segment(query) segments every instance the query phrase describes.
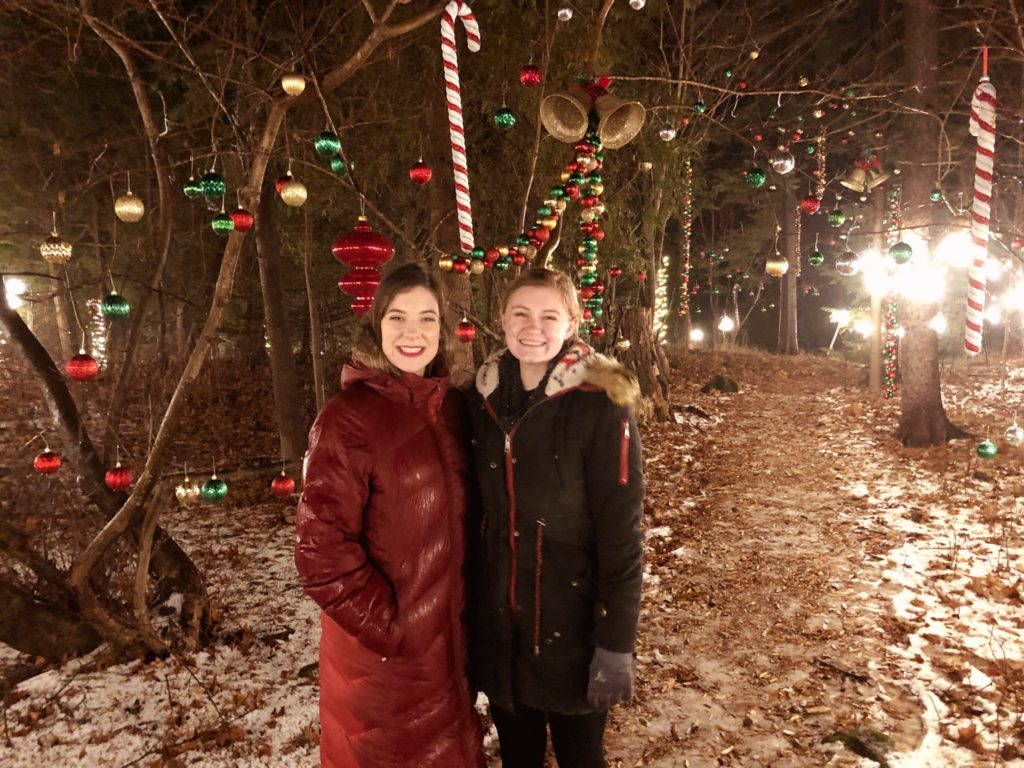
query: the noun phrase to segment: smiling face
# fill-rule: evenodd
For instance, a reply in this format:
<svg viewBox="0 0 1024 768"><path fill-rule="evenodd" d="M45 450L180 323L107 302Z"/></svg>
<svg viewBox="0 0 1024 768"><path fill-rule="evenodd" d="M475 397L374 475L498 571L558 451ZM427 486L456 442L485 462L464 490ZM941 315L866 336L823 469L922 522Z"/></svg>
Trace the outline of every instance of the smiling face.
<svg viewBox="0 0 1024 768"><path fill-rule="evenodd" d="M401 371L421 376L438 353L440 336L440 316L438 303L434 294L425 287L418 286L396 295L383 314L380 324L381 347L388 360Z"/></svg>
<svg viewBox="0 0 1024 768"><path fill-rule="evenodd" d="M507 346L512 355L520 361L521 366L539 366L543 369L559 353L566 339L570 338L575 331L576 324L565 304L562 294L557 288L550 286L527 285L516 289L508 298L502 318L502 325Z"/></svg>

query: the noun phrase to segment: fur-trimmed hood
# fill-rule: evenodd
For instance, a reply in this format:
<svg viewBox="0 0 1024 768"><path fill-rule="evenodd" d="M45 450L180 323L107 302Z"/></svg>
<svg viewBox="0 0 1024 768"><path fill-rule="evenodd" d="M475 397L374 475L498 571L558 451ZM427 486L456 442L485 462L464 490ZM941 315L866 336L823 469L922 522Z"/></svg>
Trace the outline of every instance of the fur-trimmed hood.
<svg viewBox="0 0 1024 768"><path fill-rule="evenodd" d="M580 342L570 346L562 355L548 377L544 392L544 397L553 397L566 391L579 388L603 390L614 404L624 406L632 404L640 394L639 386L635 376L616 360L598 353L584 343ZM497 390L499 382L499 360L507 350L503 348L491 355L482 365L477 373L475 386L478 392L486 399Z"/></svg>

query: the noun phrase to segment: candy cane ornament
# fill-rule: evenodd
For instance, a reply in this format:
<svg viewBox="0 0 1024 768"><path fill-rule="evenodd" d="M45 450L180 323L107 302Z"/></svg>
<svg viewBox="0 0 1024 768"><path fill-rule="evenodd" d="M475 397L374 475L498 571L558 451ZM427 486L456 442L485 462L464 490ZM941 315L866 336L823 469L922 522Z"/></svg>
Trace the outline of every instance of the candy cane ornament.
<svg viewBox="0 0 1024 768"><path fill-rule="evenodd" d="M455 36L455 20L461 18L465 30L468 48L472 53L480 49L479 27L469 5L459 0L452 0L446 6L441 18L441 47L446 85L447 108L449 123L461 248L467 255L474 247L474 241L465 136L463 122L458 60Z"/></svg>
<svg viewBox="0 0 1024 768"><path fill-rule="evenodd" d="M970 118L970 132L977 140L974 190L971 217L972 262L969 270L964 344L966 352L973 356L981 351L986 282L985 269L988 247L995 139L996 105L996 92L987 75L987 50L985 72L973 95Z"/></svg>

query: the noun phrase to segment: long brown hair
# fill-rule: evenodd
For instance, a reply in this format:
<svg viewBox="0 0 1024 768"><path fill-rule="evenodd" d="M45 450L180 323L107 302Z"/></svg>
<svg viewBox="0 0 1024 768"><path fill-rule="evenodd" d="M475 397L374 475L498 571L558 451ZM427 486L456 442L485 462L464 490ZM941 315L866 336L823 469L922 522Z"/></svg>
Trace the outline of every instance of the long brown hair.
<svg viewBox="0 0 1024 768"><path fill-rule="evenodd" d="M393 376L399 377L402 373L387 359L382 347L381 325L385 314L397 296L418 287L422 287L431 292L438 302L440 335L437 357L428 366L428 371L447 367L452 332L445 320L445 296L443 288L437 279L416 263L407 263L391 270L385 275L376 289L370 311L363 318L362 325L353 350L353 357L368 365L383 369Z"/></svg>

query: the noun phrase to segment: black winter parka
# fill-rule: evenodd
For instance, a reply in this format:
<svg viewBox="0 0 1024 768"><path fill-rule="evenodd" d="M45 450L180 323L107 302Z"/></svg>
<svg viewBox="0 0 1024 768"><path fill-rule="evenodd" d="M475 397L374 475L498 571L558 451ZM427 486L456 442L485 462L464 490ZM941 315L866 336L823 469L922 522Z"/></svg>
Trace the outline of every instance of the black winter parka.
<svg viewBox="0 0 1024 768"><path fill-rule="evenodd" d="M642 512L644 488L639 437L630 405L638 391L635 379L619 364L578 343L564 352L546 380L543 397L532 404L507 433L499 426L497 397L501 350L482 365L469 401L473 428L472 449L481 498L468 537L470 660L471 681L495 704L510 711L517 703L550 712L577 714L595 711L586 700L589 667L595 646L623 654L634 651L642 578Z"/></svg>

